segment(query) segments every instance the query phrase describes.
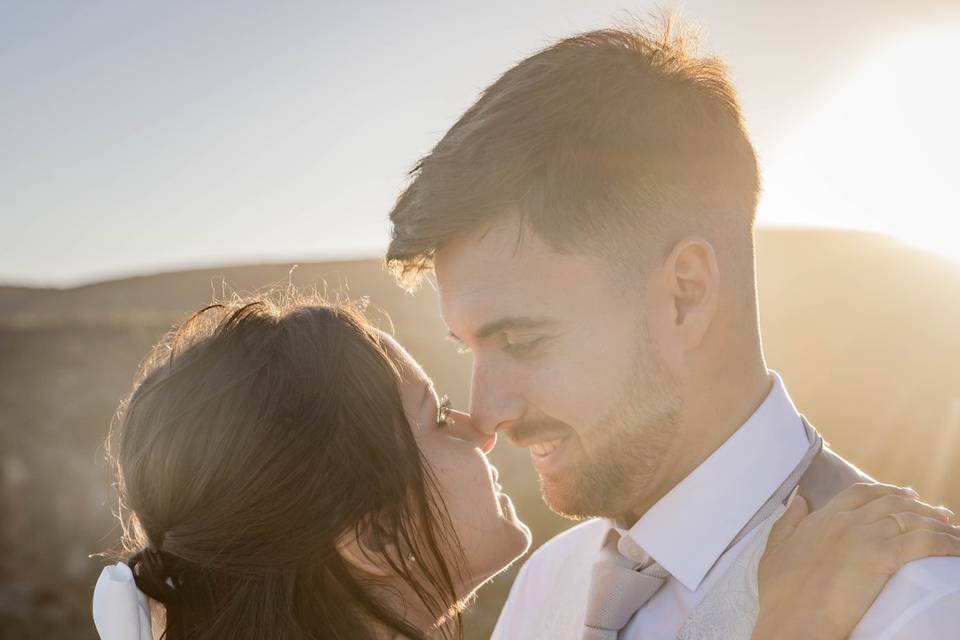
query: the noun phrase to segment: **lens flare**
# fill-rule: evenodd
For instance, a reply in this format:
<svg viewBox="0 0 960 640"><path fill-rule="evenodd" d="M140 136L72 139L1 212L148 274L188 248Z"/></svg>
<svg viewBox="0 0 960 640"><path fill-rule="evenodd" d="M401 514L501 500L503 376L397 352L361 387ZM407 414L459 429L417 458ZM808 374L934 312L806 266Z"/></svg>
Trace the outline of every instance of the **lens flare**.
<svg viewBox="0 0 960 640"><path fill-rule="evenodd" d="M878 231L960 260L960 208L955 187L960 179L960 117L960 84L955 80L960 63L960 32L939 30L915 34L869 56L866 64L838 85L837 90L803 123L788 134L766 162L764 195L760 211L760 222L856 228Z"/></svg>

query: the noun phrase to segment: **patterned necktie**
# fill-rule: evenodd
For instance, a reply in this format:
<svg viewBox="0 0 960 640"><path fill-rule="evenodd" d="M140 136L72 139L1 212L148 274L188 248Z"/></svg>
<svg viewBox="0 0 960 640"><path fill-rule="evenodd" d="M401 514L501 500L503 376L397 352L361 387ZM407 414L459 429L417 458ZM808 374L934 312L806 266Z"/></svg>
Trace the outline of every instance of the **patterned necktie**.
<svg viewBox="0 0 960 640"><path fill-rule="evenodd" d="M588 595L583 640L616 640L618 634L636 613L663 585L671 575L650 557L643 565L638 565L621 554L618 549L618 537L612 530L593 567ZM787 499L822 447L822 437L804 421L810 443L809 449L794 470L737 535L727 548L729 550L757 525L773 514Z"/></svg>

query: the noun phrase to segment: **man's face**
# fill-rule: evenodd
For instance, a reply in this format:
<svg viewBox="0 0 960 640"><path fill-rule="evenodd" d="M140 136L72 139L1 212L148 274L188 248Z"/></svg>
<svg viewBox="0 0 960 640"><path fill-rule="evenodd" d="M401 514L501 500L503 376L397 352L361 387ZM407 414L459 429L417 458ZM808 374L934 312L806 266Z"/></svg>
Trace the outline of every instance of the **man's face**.
<svg viewBox="0 0 960 640"><path fill-rule="evenodd" d="M645 293L640 284L625 284L608 261L583 253L559 254L526 228L520 242L517 216L504 216L491 227L444 245L435 260L442 315L452 335L474 354L470 412L476 428L487 433L503 433L515 444L529 449L533 466L539 474L544 498L552 510L572 516L617 516L629 511L657 477L674 437L680 403L678 389L659 354L656 342L645 328Z"/></svg>

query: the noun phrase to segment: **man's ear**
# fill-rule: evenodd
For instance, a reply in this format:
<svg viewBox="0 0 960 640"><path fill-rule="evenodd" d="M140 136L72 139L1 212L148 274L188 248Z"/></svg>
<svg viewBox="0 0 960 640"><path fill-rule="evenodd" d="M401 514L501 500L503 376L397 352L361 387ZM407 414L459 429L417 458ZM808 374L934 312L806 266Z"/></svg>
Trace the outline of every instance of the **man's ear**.
<svg viewBox="0 0 960 640"><path fill-rule="evenodd" d="M664 263L664 271L673 306L674 326L683 347L690 349L699 345L713 322L718 309L720 286L720 270L713 245L707 240L695 237L685 239L676 244Z"/></svg>
<svg viewBox="0 0 960 640"><path fill-rule="evenodd" d="M337 539L337 550L347 563L361 572L374 577L384 578L394 575L388 561L388 557L397 557L395 544L383 541L383 536L376 536L368 526L348 530Z"/></svg>

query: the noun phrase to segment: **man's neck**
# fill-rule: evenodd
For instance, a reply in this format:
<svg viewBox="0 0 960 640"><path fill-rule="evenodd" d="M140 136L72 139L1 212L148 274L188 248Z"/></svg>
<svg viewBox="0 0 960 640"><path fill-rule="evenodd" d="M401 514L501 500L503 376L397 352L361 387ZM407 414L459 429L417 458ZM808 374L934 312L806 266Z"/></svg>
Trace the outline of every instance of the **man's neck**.
<svg viewBox="0 0 960 640"><path fill-rule="evenodd" d="M774 383L773 375L763 367L748 376L741 376L733 383L711 385L715 392L693 394L698 400L686 402L673 443L663 459L663 463L657 477L651 485L636 492L644 497L619 519L631 528L649 509L700 465L737 431L753 414L768 396Z"/></svg>

